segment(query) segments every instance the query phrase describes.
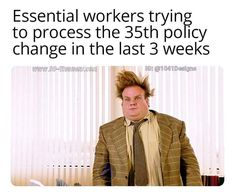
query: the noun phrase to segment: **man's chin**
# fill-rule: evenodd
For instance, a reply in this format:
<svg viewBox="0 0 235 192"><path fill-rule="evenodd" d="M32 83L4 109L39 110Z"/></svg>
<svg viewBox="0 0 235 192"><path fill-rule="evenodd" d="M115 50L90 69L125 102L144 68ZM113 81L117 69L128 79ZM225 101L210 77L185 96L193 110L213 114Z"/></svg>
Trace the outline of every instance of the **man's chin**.
<svg viewBox="0 0 235 192"><path fill-rule="evenodd" d="M132 120L133 121L137 121L141 119L138 115L129 115L128 119Z"/></svg>

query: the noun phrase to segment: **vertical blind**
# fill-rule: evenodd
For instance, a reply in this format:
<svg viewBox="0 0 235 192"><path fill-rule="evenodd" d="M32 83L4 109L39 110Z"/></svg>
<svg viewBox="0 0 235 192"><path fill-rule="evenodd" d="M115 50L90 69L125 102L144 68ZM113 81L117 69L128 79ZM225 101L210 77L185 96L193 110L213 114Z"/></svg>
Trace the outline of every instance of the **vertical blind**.
<svg viewBox="0 0 235 192"><path fill-rule="evenodd" d="M12 130L11 139L12 143L11 160L11 177L13 185L28 185L30 178L39 181L45 185L56 185L56 179L62 179L66 184L71 185L78 183L82 185L92 185L92 167L99 126L121 115L121 107L116 104L114 84L116 73L122 69L132 70L139 74L148 75L151 87L155 88L155 96L150 99L150 108L176 117L185 121L188 135L200 163L201 175L224 175L223 144L223 72L221 68L213 66L207 67L197 67L196 71L187 72L183 71L147 71L145 67L116 67L100 66L91 71L57 71L51 72L42 69L37 71L32 67L15 67L12 71Z"/></svg>
<svg viewBox="0 0 235 192"><path fill-rule="evenodd" d="M108 67L100 67L95 69L95 71L65 72L46 72L41 71L34 72L32 67L18 67L13 69L12 74L12 175L12 183L16 185L27 185L31 179L40 181L43 185L56 185L56 179L61 179L70 186L76 183L84 185L91 185L91 169L94 153L94 148L97 140L98 128L99 125L109 120L110 110L109 102L110 98L109 83L110 75Z"/></svg>

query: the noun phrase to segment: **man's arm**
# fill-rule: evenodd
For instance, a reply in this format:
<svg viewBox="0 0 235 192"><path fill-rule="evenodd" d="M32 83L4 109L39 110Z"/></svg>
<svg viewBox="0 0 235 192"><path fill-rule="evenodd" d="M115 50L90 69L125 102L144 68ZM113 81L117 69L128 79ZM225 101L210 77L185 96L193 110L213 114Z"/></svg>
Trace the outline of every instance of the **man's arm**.
<svg viewBox="0 0 235 192"><path fill-rule="evenodd" d="M199 166L198 162L194 153L194 151L185 132L185 124L186 123L182 122L182 128L180 134L181 152L181 173L184 184L185 185L187 186L200 185L198 186L202 185L201 177L200 172Z"/></svg>
<svg viewBox="0 0 235 192"><path fill-rule="evenodd" d="M96 146L95 157L93 168L93 185L97 185L104 186L111 185L111 173L109 163L109 156L105 139L103 134L102 129L100 129L98 142Z"/></svg>

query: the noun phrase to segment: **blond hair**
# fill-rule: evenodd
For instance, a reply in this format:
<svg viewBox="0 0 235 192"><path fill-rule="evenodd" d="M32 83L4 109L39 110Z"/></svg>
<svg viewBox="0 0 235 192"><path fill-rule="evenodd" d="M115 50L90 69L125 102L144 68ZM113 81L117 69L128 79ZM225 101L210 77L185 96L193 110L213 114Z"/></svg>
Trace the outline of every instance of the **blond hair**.
<svg viewBox="0 0 235 192"><path fill-rule="evenodd" d="M133 72L131 71L122 70L124 71L119 72L116 77L117 77L116 81L117 97L121 98L122 100L122 93L123 91L126 87L137 86L141 87L145 92L145 97L147 98L151 96L153 96L154 90L153 88L151 91L150 86L148 80L148 76L144 77L145 78L139 77Z"/></svg>

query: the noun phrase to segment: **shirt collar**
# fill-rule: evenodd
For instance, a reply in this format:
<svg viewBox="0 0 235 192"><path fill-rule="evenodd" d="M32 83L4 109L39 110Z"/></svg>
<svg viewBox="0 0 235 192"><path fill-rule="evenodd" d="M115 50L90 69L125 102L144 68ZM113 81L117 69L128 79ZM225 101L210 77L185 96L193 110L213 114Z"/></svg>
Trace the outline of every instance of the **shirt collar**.
<svg viewBox="0 0 235 192"><path fill-rule="evenodd" d="M124 121L124 124L125 126L130 126L132 122L132 121L125 117L125 121ZM150 111L149 110L145 117L143 119L147 119L148 121L150 121ZM141 120L142 120L142 119Z"/></svg>

